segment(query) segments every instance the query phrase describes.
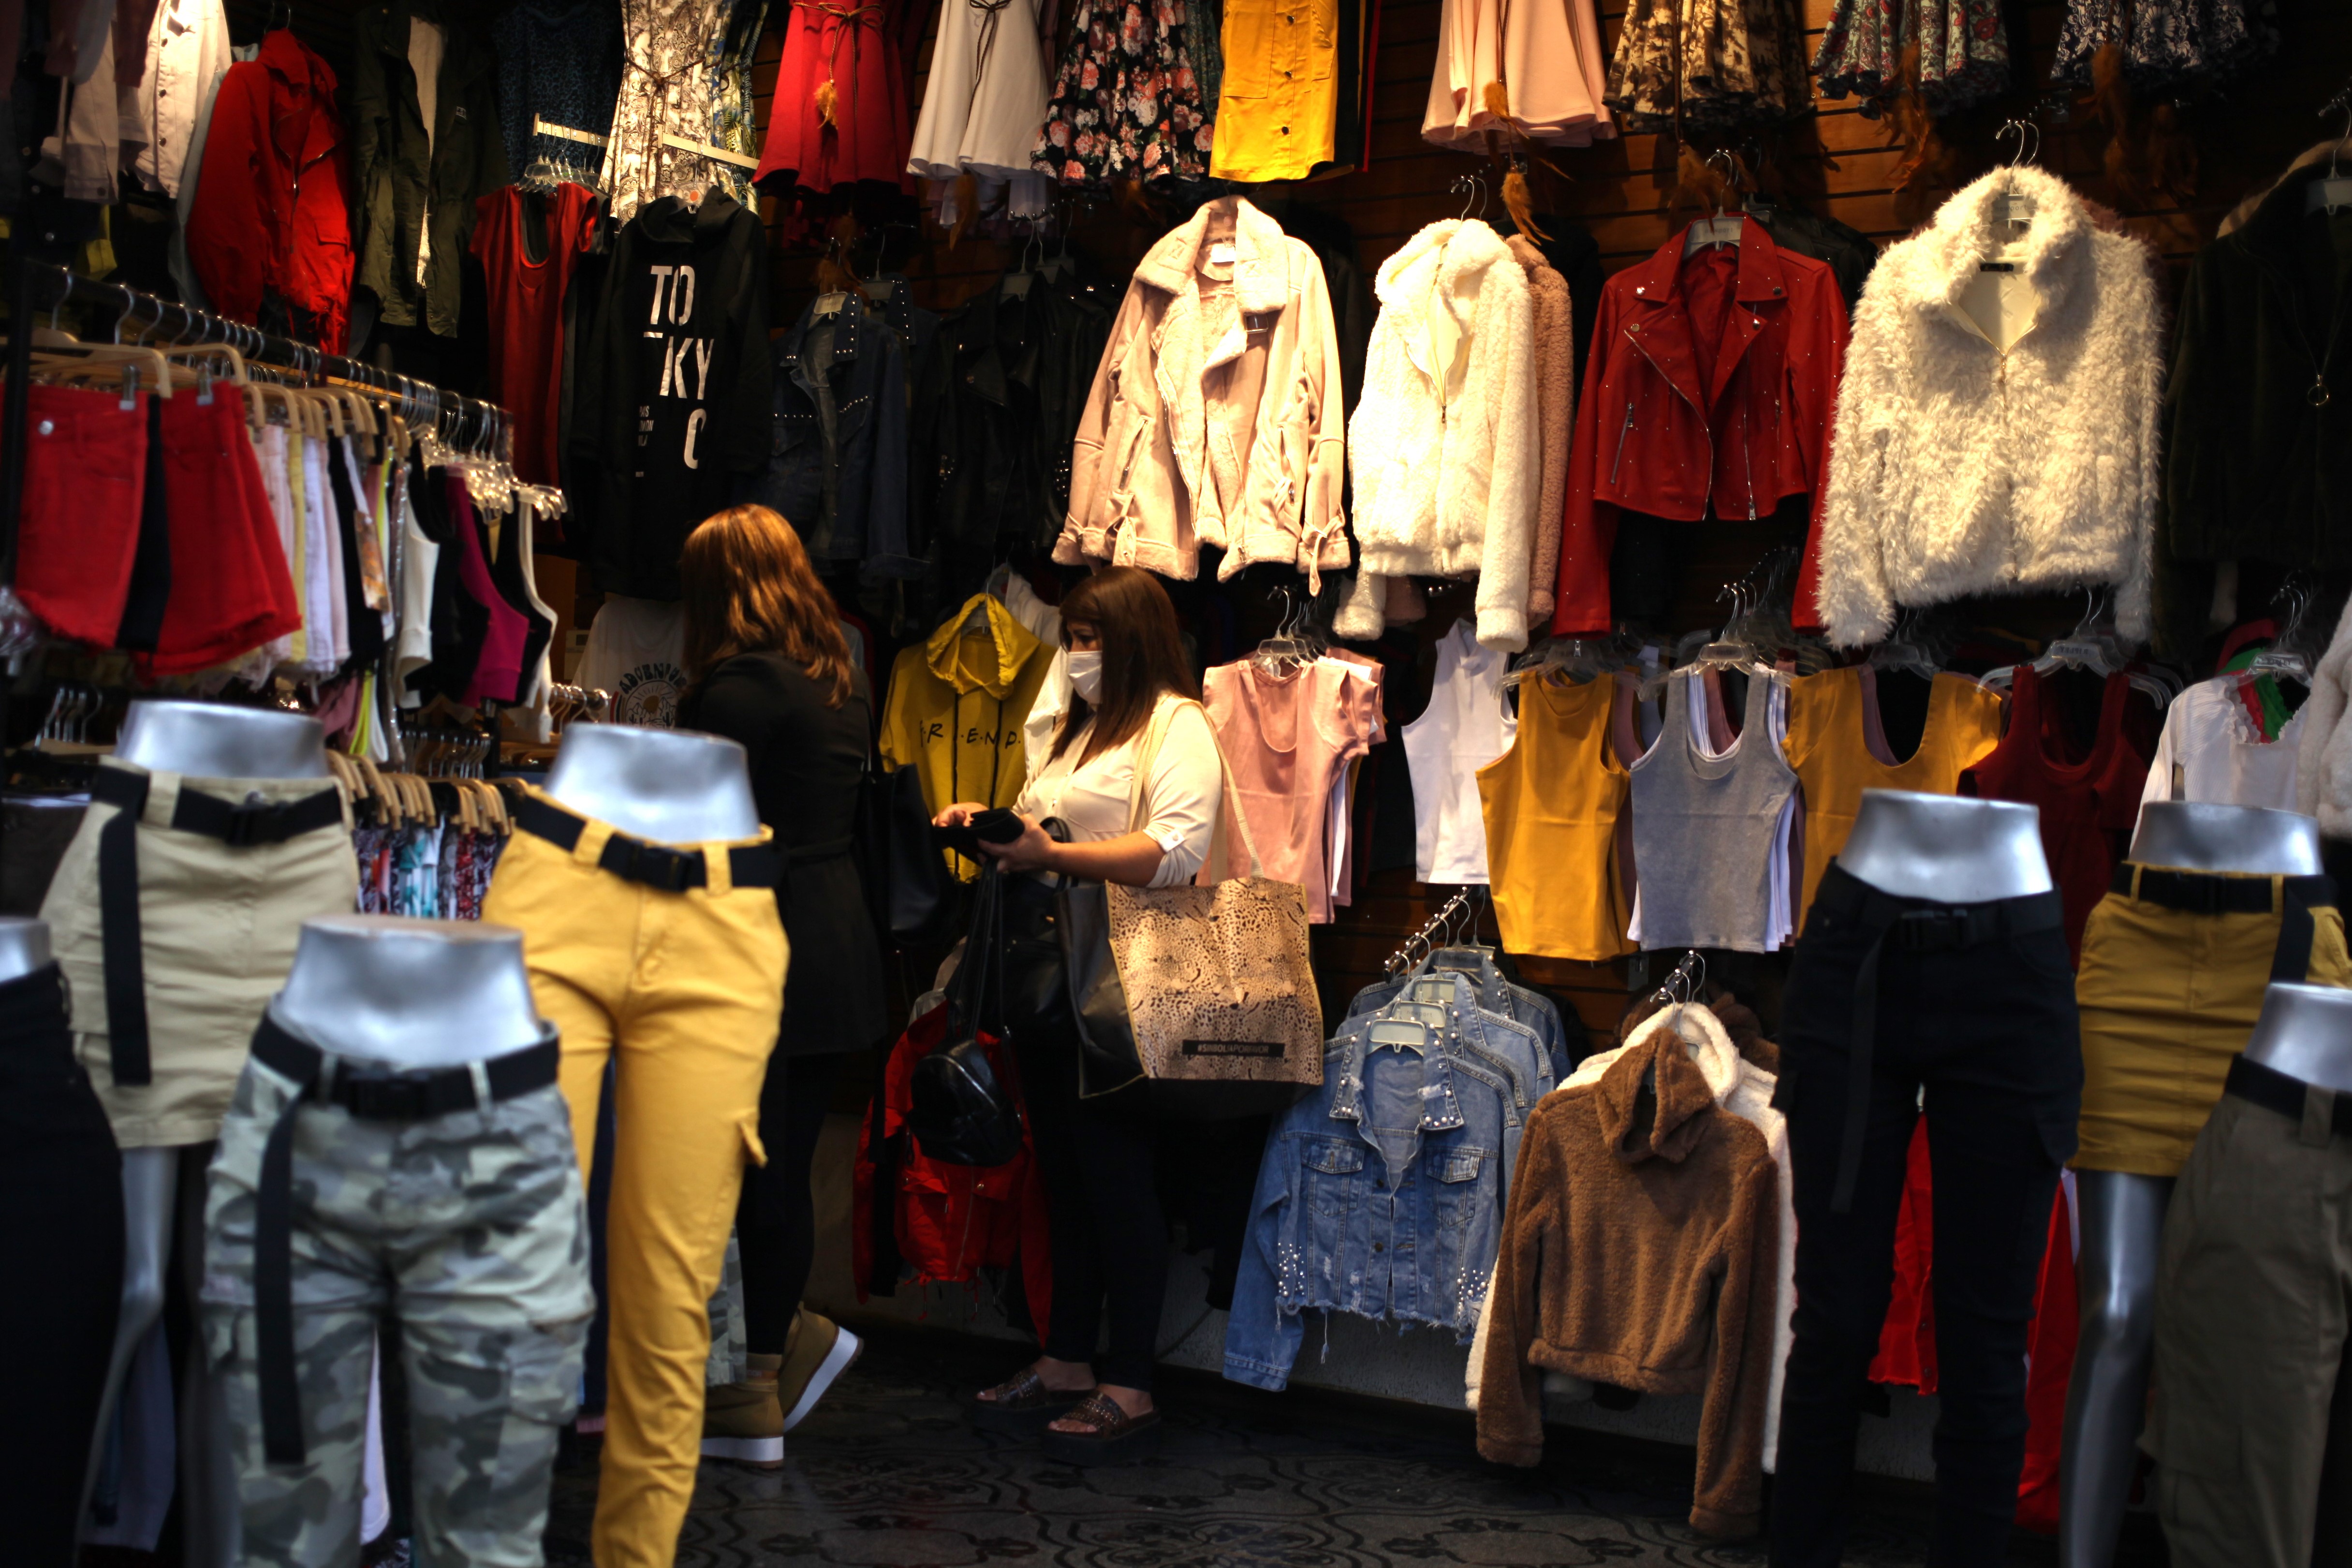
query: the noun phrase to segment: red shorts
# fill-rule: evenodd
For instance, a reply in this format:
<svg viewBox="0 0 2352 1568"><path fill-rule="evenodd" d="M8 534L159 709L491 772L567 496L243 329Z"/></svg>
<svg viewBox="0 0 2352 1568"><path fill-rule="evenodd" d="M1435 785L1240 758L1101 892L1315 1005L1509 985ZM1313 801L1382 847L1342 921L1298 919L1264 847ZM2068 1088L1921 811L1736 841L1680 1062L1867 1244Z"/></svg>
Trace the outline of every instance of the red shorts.
<svg viewBox="0 0 2352 1568"><path fill-rule="evenodd" d="M172 588L156 651L140 664L153 674L188 673L220 665L299 628L300 620L289 571L247 427L242 400L223 388L208 406L188 391L163 402L161 414L173 570Z"/></svg>
<svg viewBox="0 0 2352 1568"><path fill-rule="evenodd" d="M143 502L148 442L147 393L139 393L127 412L119 392L35 384L27 388L26 454L16 588L29 608L58 636L110 648L124 614Z"/></svg>

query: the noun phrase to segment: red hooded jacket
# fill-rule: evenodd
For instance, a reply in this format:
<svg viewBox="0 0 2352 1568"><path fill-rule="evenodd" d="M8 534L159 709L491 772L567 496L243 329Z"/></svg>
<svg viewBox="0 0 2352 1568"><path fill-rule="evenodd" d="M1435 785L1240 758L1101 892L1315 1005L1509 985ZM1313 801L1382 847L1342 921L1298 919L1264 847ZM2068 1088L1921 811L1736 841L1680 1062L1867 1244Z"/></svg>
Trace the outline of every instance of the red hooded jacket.
<svg viewBox="0 0 2352 1568"><path fill-rule="evenodd" d="M272 291L306 317L322 349L338 354L343 349L353 265L349 223L348 162L335 96L338 78L326 62L283 28L266 35L256 60L232 65L218 89L185 235L191 265L214 309L233 319L257 323L265 291Z"/></svg>
<svg viewBox="0 0 2352 1568"><path fill-rule="evenodd" d="M1764 518L1788 496L1820 493L1828 471L1827 443L1850 326L1835 277L1825 264L1776 246L1760 224L1748 224L1738 246L1712 246L1685 259L1681 233L1647 260L1611 277L1603 287L1584 381L1579 391L1553 632L1559 635L1605 635L1611 628L1610 565L1621 508L1674 520ZM1810 544L1797 613L1801 624L1811 612L1813 570Z"/></svg>

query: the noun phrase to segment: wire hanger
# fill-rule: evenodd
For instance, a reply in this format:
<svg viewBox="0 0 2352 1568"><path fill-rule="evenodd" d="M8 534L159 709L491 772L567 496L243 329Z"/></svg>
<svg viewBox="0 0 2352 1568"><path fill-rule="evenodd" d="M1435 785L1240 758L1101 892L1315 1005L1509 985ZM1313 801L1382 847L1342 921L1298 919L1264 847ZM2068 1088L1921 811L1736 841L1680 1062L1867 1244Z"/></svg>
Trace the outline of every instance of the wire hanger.
<svg viewBox="0 0 2352 1568"><path fill-rule="evenodd" d="M1482 174L1474 170L1456 176L1449 187L1449 193L1465 197L1458 220L1465 222L1474 216L1483 219L1486 210L1486 185ZM1472 209L1474 202L1476 209L1475 215Z"/></svg>

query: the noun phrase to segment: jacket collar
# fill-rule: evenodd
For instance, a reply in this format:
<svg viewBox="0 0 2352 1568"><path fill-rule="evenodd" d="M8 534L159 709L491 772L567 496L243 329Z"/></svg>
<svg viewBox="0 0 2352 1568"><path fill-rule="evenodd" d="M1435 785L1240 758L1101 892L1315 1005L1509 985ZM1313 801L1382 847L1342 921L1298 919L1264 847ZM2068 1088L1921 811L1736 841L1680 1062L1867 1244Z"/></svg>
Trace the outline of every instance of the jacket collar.
<svg viewBox="0 0 2352 1568"><path fill-rule="evenodd" d="M967 601L954 616L935 630L925 644L926 663L932 673L961 695L978 689L1002 701L1041 643L1013 617L1002 600L982 592ZM963 637L962 629L974 611L984 612L989 631L987 639Z"/></svg>
<svg viewBox="0 0 2352 1568"><path fill-rule="evenodd" d="M1679 1164L1703 1145L1715 1119L1706 1114L1717 1106L1708 1079L1672 1030L1654 1030L1643 1043L1628 1047L1594 1088L1600 1131L1607 1146L1625 1165L1638 1165L1654 1157Z"/></svg>
<svg viewBox="0 0 2352 1568"><path fill-rule="evenodd" d="M2063 181L2031 165L1998 168L1958 192L1942 205L1927 231L1889 251L1880 263L1892 298L1916 309L1937 310L1954 308L1986 260L2003 255L2014 259L2018 275L2032 285L2038 316L2063 308L2091 252L2092 225L2082 202ZM1996 225L1995 202L2011 193L2030 200L2034 209L2026 232L2011 247Z"/></svg>
<svg viewBox="0 0 2352 1568"><path fill-rule="evenodd" d="M1385 1019L1387 1008L1350 1020L1336 1045L1341 1068L1328 1113L1332 1119L1361 1124L1363 1085L1368 1058L1374 1050L1403 1051L1411 1048L1371 1041L1369 1030ZM1462 1126L1464 1118L1454 1084L1450 1044L1443 1030L1431 1030L1426 1049L1421 1051L1423 1068L1422 1131L1439 1131ZM1465 1030L1477 1026L1475 992L1466 977L1454 975L1455 1004ZM1327 1051L1327 1077L1331 1069Z"/></svg>
<svg viewBox="0 0 2352 1568"><path fill-rule="evenodd" d="M289 27L267 33L256 58L271 72L270 141L296 171L305 170L331 154L341 141L341 118L331 111L338 79L328 62L303 45Z"/></svg>
<svg viewBox="0 0 2352 1568"><path fill-rule="evenodd" d="M823 363L806 367L814 374L824 375L845 361L854 361L859 357L862 334L877 329L876 320L862 308L856 294L851 294L832 319L831 347ZM808 341L819 328L814 303L811 303L777 347L776 368L788 374L802 367Z"/></svg>
<svg viewBox="0 0 2352 1568"><path fill-rule="evenodd" d="M1721 1104L1740 1082L1744 1060L1725 1027L1710 1009L1702 1005L1666 1006L1642 1021L1628 1037L1627 1050L1640 1049L1661 1038L1676 1041L1697 1067L1714 1101Z"/></svg>
<svg viewBox="0 0 2352 1568"><path fill-rule="evenodd" d="M698 208L690 207L678 196L665 197L638 208L637 220L651 241L665 244L693 243L700 246L718 238L739 206L733 199L715 188L709 191Z"/></svg>
<svg viewBox="0 0 2352 1568"><path fill-rule="evenodd" d="M1253 314L1279 311L1289 303L1289 273L1283 229L1245 199L1229 195L1203 204L1186 223L1154 245L1134 271L1135 279L1175 297L1198 293L1198 267L1213 224L1221 230L1230 223L1235 253L1233 267L1234 292L1240 310Z"/></svg>
<svg viewBox="0 0 2352 1568"><path fill-rule="evenodd" d="M1458 390L1481 284L1493 267L1518 266L1497 233L1482 221L1442 220L1425 226L1381 267L1374 290L1383 311L1397 310L1408 355L1422 373L1438 385L1441 400L1449 400Z"/></svg>
<svg viewBox="0 0 2352 1568"><path fill-rule="evenodd" d="M1643 308L1626 330L1630 341L1696 410L1710 410L1763 328L1759 312L1787 301L1788 270L1763 224L1743 222L1734 287L1736 299L1746 308L1726 311L1723 340L1715 346L1712 384L1701 386L1693 327L1680 285L1686 229L1629 272L1632 304Z"/></svg>
<svg viewBox="0 0 2352 1568"><path fill-rule="evenodd" d="M2305 192L2313 183L2327 176L2327 164L2324 155L2290 170L2263 199L2252 215L2228 238L2242 247L2260 263L2283 274L2293 266L2293 256L2308 235L2321 232L2317 225L2306 225Z"/></svg>

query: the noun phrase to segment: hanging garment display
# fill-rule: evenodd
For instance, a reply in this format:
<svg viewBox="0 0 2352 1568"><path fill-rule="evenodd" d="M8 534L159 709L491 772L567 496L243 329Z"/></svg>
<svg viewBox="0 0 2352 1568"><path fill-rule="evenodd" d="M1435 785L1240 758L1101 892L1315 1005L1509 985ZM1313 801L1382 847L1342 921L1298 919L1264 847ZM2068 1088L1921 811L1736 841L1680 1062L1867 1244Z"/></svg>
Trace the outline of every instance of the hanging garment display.
<svg viewBox="0 0 2352 1568"><path fill-rule="evenodd" d="M1064 185L1105 185L1120 179L1201 178L1210 161L1215 104L1204 104L1189 50L1192 28L1183 0L1145 6L1129 0L1080 0L1054 78L1046 113L1032 151L1034 167Z"/></svg>
<svg viewBox="0 0 2352 1568"><path fill-rule="evenodd" d="M576 502L581 557L604 590L663 600L677 597L677 561L687 533L732 500L744 477L766 465L772 443L766 234L756 214L718 192L695 207L673 196L643 206L616 239L581 375L573 421L574 462L594 466Z"/></svg>
<svg viewBox="0 0 2352 1568"><path fill-rule="evenodd" d="M935 181L951 181L968 172L979 178L982 206L991 205L992 187L1010 183L1004 209L1009 217L1037 216L1045 212L1051 178L1032 166L1031 154L1047 108L1045 60L1038 38L1039 7L1031 0L948 0L940 6L929 74L906 168L910 173Z"/></svg>
<svg viewBox="0 0 2352 1568"><path fill-rule="evenodd" d="M1283 562L1307 574L1315 591L1322 570L1346 567L1349 559L1340 505L1344 423L1337 347L1322 267L1313 254L1242 197L1212 201L1151 250L1136 269L1087 396L1072 452L1069 512L1053 554L1064 565L1098 559L1188 580L1196 575L1201 544L1223 548L1222 580L1257 561Z"/></svg>
<svg viewBox="0 0 2352 1568"><path fill-rule="evenodd" d="M766 140L753 180L761 190L782 195L796 188L818 193L859 182L906 186L910 141L902 50L916 40L901 37L910 22L919 37L921 25L909 0L858 4L800 0L788 12ZM1019 31L1017 24L1007 29L1009 43ZM1034 119L1022 134L1034 135ZM719 0L700 0L699 9Z"/></svg>
<svg viewBox="0 0 2352 1568"><path fill-rule="evenodd" d="M1835 1564L1846 1535L1850 1476L1861 1394L1887 1316L1891 1256L1922 1087L1934 1178L1935 1322L1942 1418L1934 1556L1947 1562L1989 1562L2007 1548L2023 1459L2029 1324L2060 1166L2074 1154L2082 1082L2075 1004L2056 892L1958 905L1888 895L1835 866L1822 879L1785 988L1778 1103L1787 1115L1797 1219L1795 1343L1787 1374L1771 1530L1774 1558L1794 1564Z"/></svg>
<svg viewBox="0 0 2352 1568"><path fill-rule="evenodd" d="M1771 952L1787 935L1785 819L1799 785L1769 718L1777 682L1757 674L1748 679L1743 724L1728 750L1715 756L1701 754L1693 721L1694 697L1704 714L1706 674L1695 671L1668 677L1664 724L1654 746L1630 764L1633 862L1639 880L1637 940L1643 949L1713 948L1746 952Z"/></svg>
<svg viewBox="0 0 2352 1568"><path fill-rule="evenodd" d="M1506 242L1526 274L1531 302L1538 436L1542 456L1528 572L1528 625L1532 629L1548 622L1554 609L1560 532L1555 521L1562 517L1574 418L1575 361L1572 325L1575 307L1567 281L1525 236L1514 233Z"/></svg>
<svg viewBox="0 0 2352 1568"><path fill-rule="evenodd" d="M2342 1479L2347 1329L2342 1306L2352 1282L2352 1103L2340 1079L2330 1088L2242 1057L2230 1066L2227 1088L2179 1176L2168 1213L2157 1283L2149 1420L2142 1442L2158 1463L2157 1505L2171 1562L2186 1568L2286 1567L2340 1556L2345 1545Z"/></svg>
<svg viewBox="0 0 2352 1568"><path fill-rule="evenodd" d="M1781 251L1763 231L1743 225L1739 243L1686 251L1687 235L1679 234L1645 262L1612 275L1604 286L1583 386L1579 393L1552 629L1557 635L1606 636L1615 619L1664 613L1664 593L1638 606L1612 603L1612 555L1631 546L1666 549L1675 521L1769 519L1786 500L1817 499L1828 478L1828 434L1846 354L1847 324L1833 275L1820 262Z"/></svg>
<svg viewBox="0 0 2352 1568"><path fill-rule="evenodd" d="M2070 185L2030 165L1988 173L1945 203L1928 229L1889 248L1866 286L1838 400L1827 486L1799 589L1799 621L1811 613L1837 646L1879 641L1899 605L1916 607L1973 595L2117 584L2116 624L2126 637L2145 639L2149 626L2149 543L2158 494L2157 425L2162 343L2150 252L2138 241L2097 228Z"/></svg>
<svg viewBox="0 0 2352 1568"><path fill-rule="evenodd" d="M285 977L302 919L352 911L356 889L349 811L329 779L201 779L155 772L105 759L93 789L94 800L52 882L41 909L73 998L75 1046L124 1148L195 1145L215 1137L262 1008Z"/></svg>
<svg viewBox="0 0 2352 1568"><path fill-rule="evenodd" d="M821 296L773 345L774 426L771 455L750 496L793 521L818 569L856 568L867 580L920 578L929 564L911 552L908 538L908 387L903 351L897 338L852 294Z"/></svg>
<svg viewBox="0 0 2352 1568"><path fill-rule="evenodd" d="M1781 250L1824 262L1832 268L1849 318L1859 303L1864 283L1879 259L1879 247L1864 233L1834 219L1821 216L1802 208L1781 204L1757 192L1747 193L1741 216L1764 228Z"/></svg>
<svg viewBox="0 0 2352 1568"><path fill-rule="evenodd" d="M1424 141L1481 152L1489 133L1514 132L1547 145L1582 147L1619 133L1603 97L1602 31L1591 0L1444 0L1436 58L1422 127ZM1497 118L1486 96L1489 84L1500 81L1507 92L1508 123Z"/></svg>
<svg viewBox="0 0 2352 1568"><path fill-rule="evenodd" d="M582 1356L593 1311L582 1185L557 1081L557 1040L436 1073L431 1095L368 1092L427 1087L404 1074L385 1082L381 1062L333 1054L263 1017L211 1167L205 1217L203 1324L206 1349L223 1367L242 1510L241 1549L249 1561L349 1562L362 1547L360 1480L374 1414L368 1390L378 1325L397 1304L397 1337L382 1353L403 1357L410 1426L425 1451L412 1465L412 1531L421 1554L478 1556L492 1544L535 1545L543 1531L560 1431L576 1408ZM495 1454L499 1485L487 1490L462 1455ZM499 1397L486 1397L470 1368L499 1369ZM289 1362L272 1354L272 1312L282 1317ZM414 1115L415 1106L444 1103L436 1114Z"/></svg>
<svg viewBox="0 0 2352 1568"><path fill-rule="evenodd" d="M683 609L678 603L609 595L590 624L586 646L573 673L577 685L611 692L614 698L613 722L629 726L675 727L677 705L685 690Z"/></svg>
<svg viewBox="0 0 2352 1568"><path fill-rule="evenodd" d="M759 125L760 106L753 74L770 0L734 0L725 30L710 39L707 74L712 97L708 141L716 152L732 154L732 158L711 157L708 163L711 189L721 190L746 207L758 210L753 176L761 150Z"/></svg>
<svg viewBox="0 0 2352 1568"><path fill-rule="evenodd" d="M775 892L782 872L765 827L752 840L667 846L661 861L646 854L651 846L571 811L534 789L517 811L518 834L500 858L483 918L523 930L535 1003L563 1040L562 1088L583 1176L592 1175L600 1098L611 1062L616 1111L604 1291L610 1320L607 1423L593 1538L599 1558L667 1565L692 1492L709 1340L705 1304L718 1286L743 1165L760 1154L755 1133L760 1091L777 1032L788 958Z"/></svg>
<svg viewBox="0 0 2352 1568"><path fill-rule="evenodd" d="M41 1286L0 1296L0 1365L15 1397L43 1417L5 1440L5 1468L0 1468L0 1502L10 1509L12 1550L30 1561L73 1561L85 1461L99 1418L121 1293L125 1226L121 1158L89 1079L75 1058L61 968L54 962L0 981L0 1244L28 1262L37 1259Z"/></svg>
<svg viewBox="0 0 2352 1568"><path fill-rule="evenodd" d="M1653 1393L1704 1395L1692 1527L1712 1536L1751 1535L1759 1525L1762 1437L1774 1354L1779 1221L1776 1166L1763 1133L1718 1103L1708 1077L1671 1027L1659 1027L1588 1086L1561 1090L1535 1109L1514 1180L1495 1278L1477 1416L1479 1453L1494 1461L1531 1466L1542 1454L1540 1375L1547 1368Z"/></svg>
<svg viewBox="0 0 2352 1568"><path fill-rule="evenodd" d="M1410 764L1415 837L1415 876L1423 884L1486 883L1488 880L1488 854L1477 773L1511 746L1517 721L1502 702L1502 681L1508 663L1505 655L1477 643L1472 622L1459 620L1436 647L1434 675L1428 705L1421 716L1402 728L1402 747Z"/></svg>
<svg viewBox="0 0 2352 1568"><path fill-rule="evenodd" d="M2294 810L2318 819L2323 836L2336 839L2352 837L2352 729L2343 723L2352 685L2352 621L2340 620L2326 653L2313 665L2309 694L2294 718L2303 730L2298 739Z"/></svg>
<svg viewBox="0 0 2352 1568"><path fill-rule="evenodd" d="M126 122L124 143L137 146L131 171L145 189L177 198L188 172L201 170L203 150L218 89L233 62L228 20L220 0L167 0L157 5L148 36L144 67L137 80L136 135Z"/></svg>
<svg viewBox="0 0 2352 1568"><path fill-rule="evenodd" d="M2324 876L2286 876L2179 871L2125 862L2113 873L2113 887L2093 912L2084 938L2078 988L2084 1075L2077 1168L2167 1177L2179 1175L2254 1025L2268 984L2276 981L2352 987L2352 966L2333 880Z"/></svg>
<svg viewBox="0 0 2352 1568"><path fill-rule="evenodd" d="M2136 823L2149 768L2126 735L2126 714L2136 695L2126 674L2111 674L2102 683L2096 736L2086 754L2070 760L2058 754L2067 749L2063 717L2052 698L2051 683L2029 664L2015 668L2007 731L1997 747L1967 771L1974 794L1986 799L2028 802L2037 808L2045 858L2063 899L2069 950L2080 957L2084 923L2102 898Z"/></svg>
<svg viewBox="0 0 2352 1568"><path fill-rule="evenodd" d="M712 69L727 31L728 0L620 0L625 50L621 81L597 185L611 200L614 222L625 225L655 201L724 186L730 171L723 162L694 149L712 145L712 117L718 91ZM817 14L813 5L794 8L793 16ZM788 99L779 90L780 102L807 101L806 95Z"/></svg>
<svg viewBox="0 0 2352 1568"><path fill-rule="evenodd" d="M1429 987L1429 1002L1405 997L1348 1019L1327 1049L1322 1084L1274 1121L1261 1162L1224 1345L1224 1376L1260 1389L1284 1388L1306 1333L1305 1314L1336 1312L1449 1330L1463 1343L1472 1337L1487 1287L1528 1106L1552 1087L1552 1066L1528 1028L1483 1009L1472 977L1433 969L1407 980Z"/></svg>
<svg viewBox="0 0 2352 1568"><path fill-rule="evenodd" d="M1510 748L1477 772L1496 918L1505 949L1519 954L1598 962L1633 951L1625 937L1629 916L1616 858L1620 823L1629 795L1629 774L1618 743L1631 725L1618 716L1622 695L1628 707L1633 692L1608 673L1579 685L1539 676L1520 683L1517 723Z"/></svg>
<svg viewBox="0 0 2352 1568"><path fill-rule="evenodd" d="M395 0L362 14L353 25L353 74L349 95L357 284L376 295L383 322L391 326L423 325L438 337L455 337L459 331L460 277L478 198L508 183L510 177L498 125L497 59L468 17L444 8L443 0Z"/></svg>
<svg viewBox="0 0 2352 1568"><path fill-rule="evenodd" d="M2337 276L2331 221L2310 211L2312 186L2329 173L2324 157L2282 180L2242 228L2200 251L2183 287L2166 380L2163 450L2165 496L2155 548L2159 646L2184 653L2200 644L2206 632L2218 562L2244 559L2332 572L2352 563L2352 383L2331 361L2328 333L2352 298L2352 275Z"/></svg>
<svg viewBox="0 0 2352 1568"><path fill-rule="evenodd" d="M1849 836L1864 791L1872 788L1952 795L1963 772L1992 751L2000 738L2000 698L1966 676L1941 673L1931 684L1925 727L1917 747L1909 757L1896 763L1881 721L1874 670L1850 666L1797 679L1791 689L1787 755L1802 789L1804 863L1799 919L1801 930L1823 875Z"/></svg>
<svg viewBox="0 0 2352 1568"><path fill-rule="evenodd" d="M1811 68L1822 99L1837 100L1854 95L1866 100L1864 113L1883 112L1882 104L1914 80L1923 105L1932 116L1948 115L2006 91L2011 80L2010 44L1998 0L1836 0ZM1904 55L1916 45L1916 66L1906 66Z"/></svg>
<svg viewBox="0 0 2352 1568"><path fill-rule="evenodd" d="M515 472L527 482L554 486L562 478L558 425L562 385L564 298L578 257L590 240L598 204L594 192L567 182L544 195L509 186L480 198L470 248L483 267L488 311L487 395L513 415Z"/></svg>
<svg viewBox="0 0 2352 1568"><path fill-rule="evenodd" d="M2105 48L2117 50L2124 78L2134 91L2150 99L2181 97L2227 82L2275 53L2281 41L2275 5L2256 0L2145 0L2126 8L2116 0L2070 0L2051 72L2051 82L2082 89L2095 86L2095 57Z"/></svg>
<svg viewBox="0 0 2352 1568"><path fill-rule="evenodd" d="M2142 798L2147 800L2187 800L2296 810L2305 716L2300 711L2273 736L2266 736L2249 702L2256 676L2238 672L2189 686L2168 706L2163 728L2149 761Z"/></svg>
<svg viewBox="0 0 2352 1568"><path fill-rule="evenodd" d="M1804 47L1805 7L1790 0L1747 5L1729 0L1637 0L1627 12L1609 68L1605 100L1624 134L1700 132L1718 136L1772 128L1812 110L1812 86Z"/></svg>
<svg viewBox="0 0 2352 1568"><path fill-rule="evenodd" d="M352 272L350 178L334 71L288 28L266 34L256 59L231 66L215 95L195 197L187 214L185 238L191 267L214 310L240 321L257 322L266 293L282 298L296 313L295 329L331 353L343 349Z"/></svg>
<svg viewBox="0 0 2352 1568"><path fill-rule="evenodd" d="M502 140L509 173L520 180L536 161L551 162L584 183L603 160L602 148L611 129L624 68L623 20L618 0L519 0L490 23L498 66L497 80Z"/></svg>
<svg viewBox="0 0 2352 1568"><path fill-rule="evenodd" d="M1265 877L1305 886L1310 922L1328 923L1332 917L1331 801L1349 765L1367 752L1379 725L1378 687L1338 660L1321 659L1277 674L1255 657L1208 670L1203 681L1203 703L1232 775L1238 805Z"/></svg>
<svg viewBox="0 0 2352 1568"><path fill-rule="evenodd" d="M1532 310L1525 271L1494 229L1481 222L1444 220L1426 226L1381 266L1375 290L1381 305L1368 355L1365 392L1349 430L1353 523L1361 557L1357 582L1333 623L1338 635L1355 641L1379 635L1387 579L1399 576L1477 577L1478 640L1509 653L1527 643L1528 568L1541 475Z"/></svg>
<svg viewBox="0 0 2352 1568"><path fill-rule="evenodd" d="M1353 0L1226 0L1222 8L1220 97L1203 101L1215 123L1209 177L1249 183L1299 179L1339 156L1338 125L1342 77L1354 75L1354 60L1341 64L1341 13Z"/></svg>
<svg viewBox="0 0 2352 1568"><path fill-rule="evenodd" d="M995 597L982 593L971 599L924 642L901 649L894 661L881 723L879 751L886 768L918 768L926 803L933 813L964 800L1009 809L1020 795L1027 772L1022 726L1055 660ZM978 874L971 862L950 852L941 852L967 881Z"/></svg>

